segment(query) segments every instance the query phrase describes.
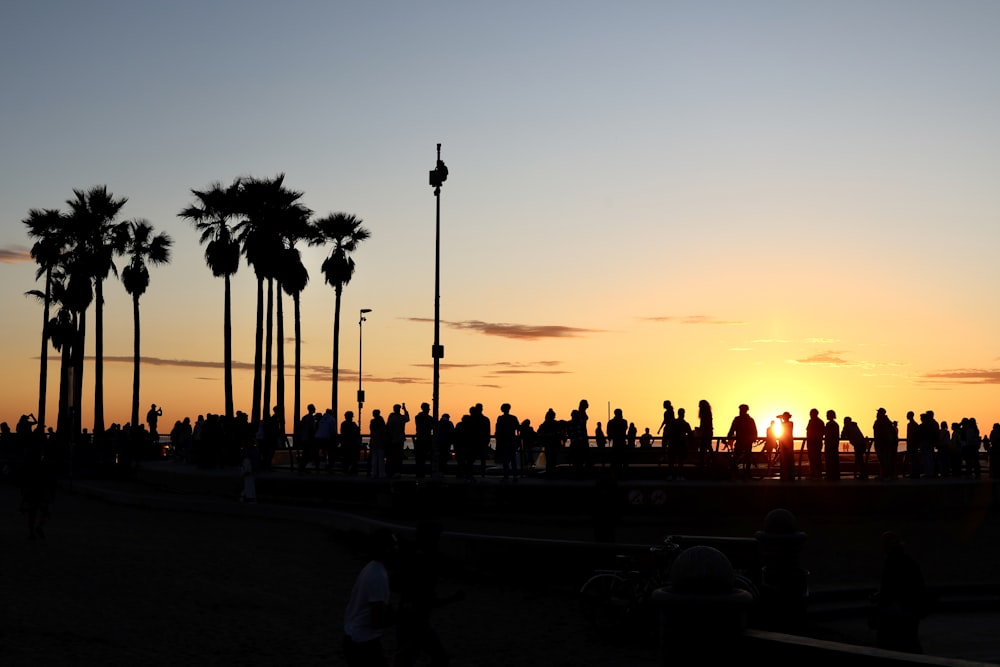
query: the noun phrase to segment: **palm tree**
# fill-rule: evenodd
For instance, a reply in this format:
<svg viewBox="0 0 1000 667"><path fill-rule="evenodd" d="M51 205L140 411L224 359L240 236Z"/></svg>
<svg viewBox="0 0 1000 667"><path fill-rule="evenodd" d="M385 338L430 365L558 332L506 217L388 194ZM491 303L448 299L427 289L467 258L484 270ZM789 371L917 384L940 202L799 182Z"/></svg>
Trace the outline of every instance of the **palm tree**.
<svg viewBox="0 0 1000 667"><path fill-rule="evenodd" d="M240 247L228 222L235 214L235 200L239 182L238 178L230 187L224 187L219 183L212 184L205 191L191 190L197 201L197 205L187 207L180 212L179 216L192 222L197 230L201 232L200 243L205 246L205 261L215 277L222 277L224 282L224 375L225 413L228 421L234 418L232 366L231 278L239 269Z"/></svg>
<svg viewBox="0 0 1000 667"><path fill-rule="evenodd" d="M283 291L293 298L294 316L294 375L293 398L293 433L297 435L301 408L301 328L300 295L308 283L309 279L308 271L302 262L300 252L293 244L283 252L280 270L280 280Z"/></svg>
<svg viewBox="0 0 1000 667"><path fill-rule="evenodd" d="M75 227L73 232L78 241L75 251L85 262L85 270L93 281L95 310L95 351L94 370L95 374L94 415L94 434L102 434L104 430L103 395L103 283L110 273L118 274L113 259L115 254L120 253L123 247L126 230L125 223L115 222L128 198L115 199L106 186L96 186L87 191L74 190L75 198L66 201L70 208L70 217Z"/></svg>
<svg viewBox="0 0 1000 667"><path fill-rule="evenodd" d="M84 371L84 347L86 336L86 313L94 299L92 272L88 259L81 253L75 252L68 256L65 269L66 275L59 300L68 315L69 325L63 351L64 364L68 358L68 364L62 377L62 381L65 385L65 392L60 391L60 424L69 430L71 436L81 433L82 415L80 410ZM65 412L66 420L62 417Z"/></svg>
<svg viewBox="0 0 1000 667"><path fill-rule="evenodd" d="M170 259L170 247L174 241L164 231L154 236L152 224L145 220L135 220L128 223L127 239L124 253L130 262L122 270L121 279L126 291L132 296L134 325L134 351L133 390L131 412L131 423L134 429L139 423L140 356L140 317L139 302L149 285L149 276L148 265L156 265L168 263Z"/></svg>
<svg viewBox="0 0 1000 667"><path fill-rule="evenodd" d="M339 353L339 341L341 298L344 286L350 282L355 270L355 264L349 253L355 251L359 243L369 238L371 234L362 224L362 220L351 214L343 213L333 213L313 222L314 234L310 241L311 245L332 244L331 253L324 261L321 267L326 283L332 286L335 292L335 302L333 336L332 389L331 404L334 415L338 415Z"/></svg>
<svg viewBox="0 0 1000 667"><path fill-rule="evenodd" d="M67 243L64 214L55 209L31 209L27 218L22 221L28 228L28 236L36 241L29 252L39 267L36 273L36 279L45 276L44 292L32 291L28 293L43 300L42 336L40 358L38 410L36 414L38 432L44 432L46 417L48 362L48 346L50 334L49 323L53 288L54 274L59 268Z"/></svg>
<svg viewBox="0 0 1000 667"><path fill-rule="evenodd" d="M237 210L242 219L233 229L237 232L242 251L249 265L253 267L257 280L257 313L255 343L255 369L251 420L255 425L270 408L271 359L274 303L274 281L277 276L280 255L283 248L283 231L291 221L308 219L311 212L298 201L303 193L284 187L284 173L272 179L247 178L241 179L237 197ZM264 285L267 281L267 314L266 375L263 371L264 333ZM263 395L264 410L261 409L262 375L264 380Z"/></svg>

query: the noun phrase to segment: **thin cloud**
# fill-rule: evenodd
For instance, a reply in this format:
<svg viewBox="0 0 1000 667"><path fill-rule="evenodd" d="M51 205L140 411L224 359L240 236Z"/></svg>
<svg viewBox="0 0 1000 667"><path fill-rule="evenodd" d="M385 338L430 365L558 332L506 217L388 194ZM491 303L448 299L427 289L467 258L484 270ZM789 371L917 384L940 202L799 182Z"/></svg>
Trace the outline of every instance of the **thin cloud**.
<svg viewBox="0 0 1000 667"><path fill-rule="evenodd" d="M15 245L0 248L0 263L6 263L10 264L28 262L32 261L29 250L23 246Z"/></svg>
<svg viewBox="0 0 1000 667"><path fill-rule="evenodd" d="M145 365L160 366L167 366L193 368L201 368L224 369L224 362L220 361L206 361L183 359L165 359L157 357L142 356L141 363ZM133 356L111 356L107 355L103 357L104 363L127 363L131 364L133 361ZM251 363L237 361L233 360L232 365L233 370L253 370L255 366Z"/></svg>
<svg viewBox="0 0 1000 667"><path fill-rule="evenodd" d="M840 356L844 353L837 351L825 351L803 359L794 360L794 363L800 364L815 365L839 366L848 365L854 365Z"/></svg>
<svg viewBox="0 0 1000 667"><path fill-rule="evenodd" d="M1000 384L1000 370L994 369L955 369L926 373L918 377L920 381L933 384L984 385Z"/></svg>
<svg viewBox="0 0 1000 667"><path fill-rule="evenodd" d="M497 362L473 364L441 364L440 369L446 370L485 369L488 376L531 374L545 375L550 374L566 374L570 372L555 368L563 363L559 361L517 362L504 361L506 362ZM433 364L413 364L420 368L430 368Z"/></svg>
<svg viewBox="0 0 1000 667"><path fill-rule="evenodd" d="M557 338L573 338L580 337L595 333L605 333L606 330L571 327L560 325L534 325L486 322L477 320L466 320L464 321L441 321L444 325L452 329L476 332L484 335L525 340L533 340ZM403 318L409 321L416 322L433 322L428 318Z"/></svg>
<svg viewBox="0 0 1000 667"><path fill-rule="evenodd" d="M789 359L787 363L806 365L833 366L859 368L863 369L892 368L899 368L905 364L895 362L875 362L863 360L857 361L853 361L845 358L846 352L835 350L828 350L800 359ZM874 375L885 375L883 374L871 374Z"/></svg>
<svg viewBox="0 0 1000 667"><path fill-rule="evenodd" d="M740 326L748 323L744 321L719 319L711 316L701 315L692 315L688 316L659 316L640 318L645 321L660 323L674 323L692 325L709 325Z"/></svg>
<svg viewBox="0 0 1000 667"><path fill-rule="evenodd" d="M553 361L544 361L540 362L529 363L515 362L501 362L495 365L499 368L490 374L492 376L515 375L554 375L569 374L570 371L562 370L555 368L563 362Z"/></svg>

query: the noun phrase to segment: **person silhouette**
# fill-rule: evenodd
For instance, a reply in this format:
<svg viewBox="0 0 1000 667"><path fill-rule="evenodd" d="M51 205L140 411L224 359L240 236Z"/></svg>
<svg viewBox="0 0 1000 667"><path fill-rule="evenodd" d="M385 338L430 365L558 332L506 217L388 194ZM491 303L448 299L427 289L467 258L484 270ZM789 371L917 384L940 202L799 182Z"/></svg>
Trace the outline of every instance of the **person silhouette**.
<svg viewBox="0 0 1000 667"><path fill-rule="evenodd" d="M606 463L605 451L608 439L602 427L601 422L597 422L595 427L594 440L596 449L593 461L602 466Z"/></svg>
<svg viewBox="0 0 1000 667"><path fill-rule="evenodd" d="M758 436L756 423L749 413L749 407L746 403L738 406L739 413L733 420L726 438L733 443L733 453L731 463L731 474L735 477L740 472L744 477L748 475L751 461L752 446Z"/></svg>
<svg viewBox="0 0 1000 667"><path fill-rule="evenodd" d="M310 403L307 407L307 413L300 418L295 439L296 448L301 451L298 468L300 472L304 472L310 463L314 463L316 469L319 470L320 466L315 435L318 424L318 418L315 405Z"/></svg>
<svg viewBox="0 0 1000 667"><path fill-rule="evenodd" d="M838 481L840 478L840 459L839 455L840 439L840 427L836 420L836 415L835 411L831 409L826 412L827 421L824 430L824 448L826 468L826 479L832 481Z"/></svg>
<svg viewBox="0 0 1000 667"><path fill-rule="evenodd" d="M547 481L554 478L559 459L559 450L561 449L562 427L556 419L556 412L550 407L545 414L543 421L537 430L537 439L545 457L545 471Z"/></svg>
<svg viewBox="0 0 1000 667"><path fill-rule="evenodd" d="M340 434L342 457L342 469L345 474L352 476L356 474L362 445L362 438L360 425L355 422L353 411L345 411L343 420L340 425Z"/></svg>
<svg viewBox="0 0 1000 667"><path fill-rule="evenodd" d="M520 467L522 471L527 470L533 466L535 460L536 434L535 429L532 427L530 419L524 419L521 423L519 428L520 450Z"/></svg>
<svg viewBox="0 0 1000 667"><path fill-rule="evenodd" d="M624 419L622 409L616 408L614 411L614 416L607 422L607 436L611 443L611 463L613 470L617 471L622 469L625 465L627 456L627 442L628 422Z"/></svg>
<svg viewBox="0 0 1000 667"><path fill-rule="evenodd" d="M399 477L401 473L405 441L406 437L405 426L411 419L405 403L393 405L392 411L386 421L386 436L387 440L385 444L386 456L386 468L387 476L391 478Z"/></svg>
<svg viewBox="0 0 1000 667"><path fill-rule="evenodd" d="M896 464L898 444L898 430L894 424L887 415L885 408L878 408L873 427L873 434L874 446L881 470L880 475L883 480L896 479ZM864 465L861 471L861 479L867 479L867 451L864 457Z"/></svg>
<svg viewBox="0 0 1000 667"><path fill-rule="evenodd" d="M342 650L346 663L351 667L388 666L381 641L384 631L393 622L395 614L390 602L391 593L389 571L395 561L398 548L396 537L389 528L377 528L369 535L368 542L369 560L359 573L352 588L344 613Z"/></svg>
<svg viewBox="0 0 1000 667"><path fill-rule="evenodd" d="M449 413L445 413L440 416L435 435L438 442L438 469L440 474L444 475L451 460L452 451L455 444L455 430L456 426L451 420Z"/></svg>
<svg viewBox="0 0 1000 667"><path fill-rule="evenodd" d="M503 473L503 480L508 481L512 476L515 483L518 479L517 454L520 422L518 418L510 413L511 407L510 403L502 403L501 408L501 414L496 418L494 435Z"/></svg>
<svg viewBox="0 0 1000 667"><path fill-rule="evenodd" d="M687 442L693 432L685 417L686 412L684 408L679 408L675 419L671 422L669 442L667 453L668 479L683 479L683 468L687 455Z"/></svg>
<svg viewBox="0 0 1000 667"><path fill-rule="evenodd" d="M824 422L820 419L818 409L812 408L809 413L809 418L806 428L806 446L809 464L809 477L813 479L818 479L822 477L822 469L823 449L825 430Z"/></svg>
<svg viewBox="0 0 1000 667"><path fill-rule="evenodd" d="M877 646L884 649L914 653L923 653L919 635L919 622L926 613L926 595L924 579L918 563L904 550L902 540L896 532L886 531L880 536L885 558L879 589L872 597L877 609L876 618Z"/></svg>
<svg viewBox="0 0 1000 667"><path fill-rule="evenodd" d="M777 463L777 459L778 441L775 432L775 421L771 420L765 434L763 450L766 462L767 474L770 475L772 469Z"/></svg>
<svg viewBox="0 0 1000 667"><path fill-rule="evenodd" d="M146 420L150 437L150 438L154 443L158 438L158 418L163 415L162 407L157 407L157 404L152 404L146 415Z"/></svg>
<svg viewBox="0 0 1000 667"><path fill-rule="evenodd" d="M708 459L712 456L713 450L714 428L712 410L710 403L703 398L698 404L699 436L698 445L699 465L703 470L707 465Z"/></svg>
<svg viewBox="0 0 1000 667"><path fill-rule="evenodd" d="M384 479L388 477L386 467L386 449L387 435L386 422L379 409L374 409L369 424L370 470L370 477L377 479Z"/></svg>
<svg viewBox="0 0 1000 667"><path fill-rule="evenodd" d="M674 409L670 400L664 400L662 405L663 407L663 417L661 423L658 428L657 435L662 434L662 444L665 453L669 444L670 432L670 427L675 417Z"/></svg>
<svg viewBox="0 0 1000 667"><path fill-rule="evenodd" d="M782 481L794 481L796 477L794 454L794 434L793 436L794 425L791 419L792 415L786 411L776 417L781 422L782 430L779 439L780 477Z"/></svg>
<svg viewBox="0 0 1000 667"><path fill-rule="evenodd" d="M849 442L852 448L854 454L853 473L853 478L862 480L867 479L867 441L856 422L854 422L850 416L845 416L841 434L841 438Z"/></svg>
<svg viewBox="0 0 1000 667"><path fill-rule="evenodd" d="M414 453L416 477L421 480L426 474L427 463L431 460L434 434L434 419L430 412L430 403L422 402L419 411L413 418L414 424Z"/></svg>
<svg viewBox="0 0 1000 667"><path fill-rule="evenodd" d="M919 450L921 437L920 432L920 425L915 419L915 413L909 410L906 414L907 421L905 459L909 478L914 479L919 478L920 472Z"/></svg>

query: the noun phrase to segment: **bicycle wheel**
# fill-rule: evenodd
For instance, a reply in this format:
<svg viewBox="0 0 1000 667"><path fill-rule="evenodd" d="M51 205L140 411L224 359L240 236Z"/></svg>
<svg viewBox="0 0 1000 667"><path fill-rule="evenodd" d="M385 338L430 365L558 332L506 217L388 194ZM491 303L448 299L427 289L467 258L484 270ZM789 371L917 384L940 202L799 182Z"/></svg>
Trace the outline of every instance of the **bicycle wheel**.
<svg viewBox="0 0 1000 667"><path fill-rule="evenodd" d="M634 592L631 583L617 573L600 573L591 577L580 589L580 603L584 619L591 628L609 632L622 630L628 623L628 617L634 601Z"/></svg>

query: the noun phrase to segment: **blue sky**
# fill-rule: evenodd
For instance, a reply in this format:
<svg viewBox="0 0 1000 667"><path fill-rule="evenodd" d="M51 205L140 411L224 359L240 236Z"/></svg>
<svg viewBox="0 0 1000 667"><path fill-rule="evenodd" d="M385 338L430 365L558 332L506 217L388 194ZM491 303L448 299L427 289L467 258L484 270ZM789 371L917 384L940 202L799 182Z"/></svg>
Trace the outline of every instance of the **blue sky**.
<svg viewBox="0 0 1000 667"><path fill-rule="evenodd" d="M433 198L426 180L438 141L452 173L443 191L442 302L448 369L442 399L451 411L508 400L538 420L550 403L565 414L582 393L595 405L615 403L644 423L655 421L663 397L692 409L703 396L726 407L745 398L774 410L839 407L863 414L895 399L897 411L943 406L958 419L965 404L990 422L997 397L995 274L1000 148L999 3L876 0L839 2L454 2L5 2L0 9L0 78L4 83L0 171L0 250L27 246L21 221L31 207L58 207L77 189L99 184L129 198L124 217L143 217L175 237L175 262L156 272L144 302L145 354L175 361L220 358L221 287L204 267L196 237L175 214L190 202L189 190L245 174L268 176L281 172L318 214L342 210L361 216L374 235L357 253L358 273L345 292L344 355L353 358L357 308L374 308L364 333L370 404L427 400L433 300ZM7 366L27 374L36 363L39 308L21 295L33 287L31 265L5 262L0 304L17 324L8 330ZM329 363L331 292L318 274L323 251L311 248L305 357L318 368ZM109 332L108 354L130 354L130 313L123 295L109 296L109 308L121 317L121 330ZM188 376L180 365L158 381L157 391L194 384L222 397L218 375ZM252 315L252 280L244 267L235 297L243 315ZM504 336L498 324L550 328L533 338ZM351 398L355 379L344 378L341 396ZM318 403L327 392L319 381L309 389ZM236 352L249 361L249 335ZM962 371L958 383L938 377Z"/></svg>

